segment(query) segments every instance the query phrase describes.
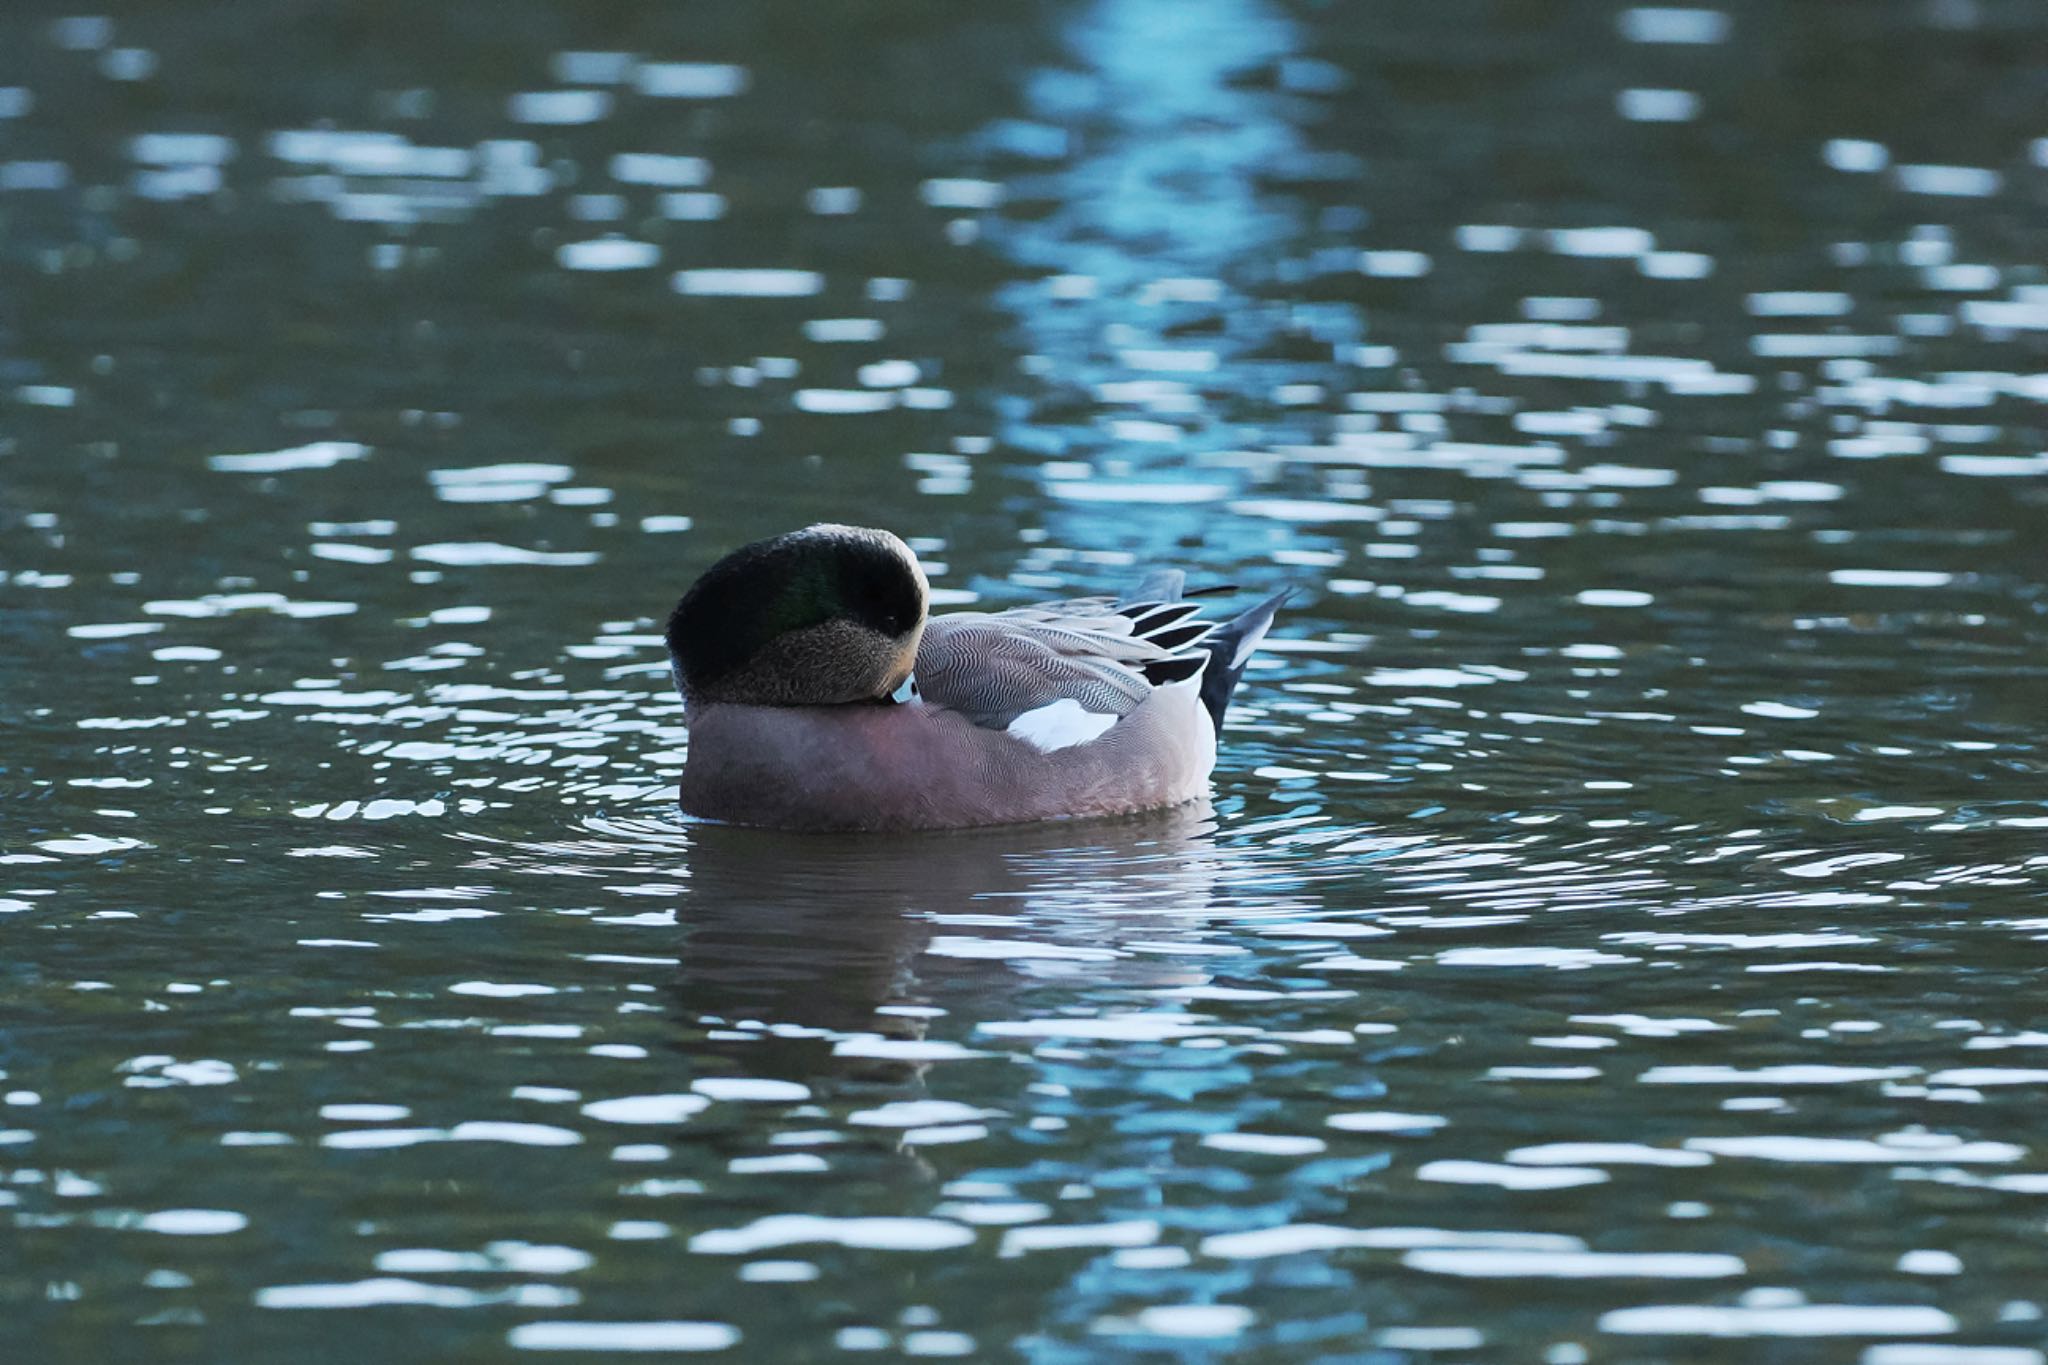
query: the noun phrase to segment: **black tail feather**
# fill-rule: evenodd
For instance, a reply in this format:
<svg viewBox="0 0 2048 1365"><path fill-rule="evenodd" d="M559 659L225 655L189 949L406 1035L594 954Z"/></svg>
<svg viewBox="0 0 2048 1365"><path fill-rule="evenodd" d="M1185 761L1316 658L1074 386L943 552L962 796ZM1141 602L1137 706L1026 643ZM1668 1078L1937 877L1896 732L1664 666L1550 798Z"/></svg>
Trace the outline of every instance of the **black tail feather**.
<svg viewBox="0 0 2048 1365"><path fill-rule="evenodd" d="M1221 624L1202 645L1211 656L1201 684L1200 697L1219 735L1233 693L1248 666L1251 653L1270 628L1277 612L1293 595L1293 588L1287 588L1269 597L1228 622Z"/></svg>
<svg viewBox="0 0 2048 1365"><path fill-rule="evenodd" d="M1166 659L1150 661L1139 666L1141 674L1155 687L1186 681L1200 672L1209 661L1206 655L1200 653L1170 657Z"/></svg>
<svg viewBox="0 0 2048 1365"><path fill-rule="evenodd" d="M1200 611L1199 603L1173 603L1156 606L1133 615L1134 609L1125 609L1122 614L1132 618L1132 635L1142 638L1153 638L1156 633L1185 622Z"/></svg>
<svg viewBox="0 0 2048 1365"><path fill-rule="evenodd" d="M1145 636L1149 643L1170 651L1178 651L1210 635L1214 628L1210 623L1196 620L1153 631Z"/></svg>

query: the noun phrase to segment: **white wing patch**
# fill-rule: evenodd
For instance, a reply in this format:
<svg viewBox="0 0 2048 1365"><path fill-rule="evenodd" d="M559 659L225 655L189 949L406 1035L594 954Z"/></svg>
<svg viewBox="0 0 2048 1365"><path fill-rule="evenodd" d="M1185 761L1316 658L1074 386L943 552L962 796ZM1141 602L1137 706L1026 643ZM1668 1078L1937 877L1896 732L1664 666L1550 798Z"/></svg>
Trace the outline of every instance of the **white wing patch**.
<svg viewBox="0 0 2048 1365"><path fill-rule="evenodd" d="M1043 752L1052 752L1092 741L1113 726L1119 718L1115 715L1090 712L1073 698L1064 698L1014 717L1005 733L1024 741Z"/></svg>

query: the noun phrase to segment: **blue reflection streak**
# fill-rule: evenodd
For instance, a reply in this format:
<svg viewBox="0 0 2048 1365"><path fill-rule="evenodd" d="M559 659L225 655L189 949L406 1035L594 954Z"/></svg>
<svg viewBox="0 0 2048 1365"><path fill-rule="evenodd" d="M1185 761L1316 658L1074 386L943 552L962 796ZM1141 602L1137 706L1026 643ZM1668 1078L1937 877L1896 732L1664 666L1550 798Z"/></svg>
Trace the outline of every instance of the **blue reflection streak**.
<svg viewBox="0 0 2048 1365"><path fill-rule="evenodd" d="M1354 339L1361 325L1355 311L1259 297L1303 239L1310 206L1286 190L1286 180L1312 177L1327 166L1302 131L1314 107L1294 86L1300 35L1290 18L1262 0L1189 7L1166 0L1101 0L1076 16L1063 35L1073 64L1038 70L1025 83L1024 102L1033 122L1002 121L982 132L983 149L1046 168L1014 180L1019 199L1051 207L1043 216L1015 215L988 228L993 247L1026 271L1056 273L1011 285L997 300L1017 321L1027 365L1055 400L1017 403L1002 436L1006 445L1055 457L1093 459L1097 475L1136 485L1108 501L1050 498L1047 519L1060 544L1131 547L1142 557L1165 556L1177 542L1206 541L1213 554L1263 559L1263 528L1220 514L1222 502L1244 490L1249 472L1238 466L1190 468L1202 453L1266 446L1279 436L1268 399L1275 384L1327 379L1328 361L1272 358L1274 338L1289 330L1335 344ZM1194 485L1218 488L1225 497L1196 495ZM1183 354L1192 368L1170 367Z"/></svg>

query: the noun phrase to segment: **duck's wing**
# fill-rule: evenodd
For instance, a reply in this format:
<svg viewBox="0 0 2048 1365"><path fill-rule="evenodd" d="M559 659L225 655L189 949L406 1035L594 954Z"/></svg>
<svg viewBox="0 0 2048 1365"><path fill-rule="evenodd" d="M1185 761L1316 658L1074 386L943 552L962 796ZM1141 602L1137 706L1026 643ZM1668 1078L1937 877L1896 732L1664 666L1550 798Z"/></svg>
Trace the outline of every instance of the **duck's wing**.
<svg viewBox="0 0 2048 1365"><path fill-rule="evenodd" d="M1153 600L1125 601L1101 597L1042 603L997 613L962 612L934 618L927 624L916 662L917 687L926 703L957 712L979 726L1059 741L1054 748L1091 739L1142 703L1155 687L1197 678L1211 656L1201 646L1212 627L1194 618L1195 604Z"/></svg>

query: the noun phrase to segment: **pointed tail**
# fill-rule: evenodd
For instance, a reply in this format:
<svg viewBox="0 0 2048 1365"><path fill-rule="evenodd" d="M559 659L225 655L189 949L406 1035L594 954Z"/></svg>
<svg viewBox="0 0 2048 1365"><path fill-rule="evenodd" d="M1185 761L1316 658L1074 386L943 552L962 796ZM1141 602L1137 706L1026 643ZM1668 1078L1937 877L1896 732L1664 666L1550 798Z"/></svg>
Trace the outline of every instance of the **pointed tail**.
<svg viewBox="0 0 2048 1365"><path fill-rule="evenodd" d="M1251 656L1272 625L1277 612L1293 595L1293 588L1287 588L1273 595L1216 629L1203 645L1212 656L1202 679L1200 697L1220 735L1230 699L1245 671Z"/></svg>

